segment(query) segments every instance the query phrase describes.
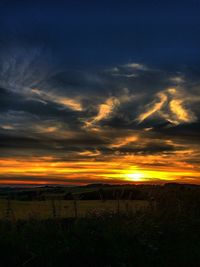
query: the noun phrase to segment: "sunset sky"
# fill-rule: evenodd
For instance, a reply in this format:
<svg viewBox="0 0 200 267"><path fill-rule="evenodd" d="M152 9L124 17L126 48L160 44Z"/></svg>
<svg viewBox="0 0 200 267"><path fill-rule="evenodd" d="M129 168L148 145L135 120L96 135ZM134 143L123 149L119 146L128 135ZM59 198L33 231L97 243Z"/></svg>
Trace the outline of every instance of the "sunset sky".
<svg viewBox="0 0 200 267"><path fill-rule="evenodd" d="M14 184L67 184L110 183L160 183L167 182L200 183L200 15L200 0L180 1L160 1L156 0L124 1L51 1L42 4L33 0L7 4L5 0L0 3L0 179L1 185Z"/></svg>

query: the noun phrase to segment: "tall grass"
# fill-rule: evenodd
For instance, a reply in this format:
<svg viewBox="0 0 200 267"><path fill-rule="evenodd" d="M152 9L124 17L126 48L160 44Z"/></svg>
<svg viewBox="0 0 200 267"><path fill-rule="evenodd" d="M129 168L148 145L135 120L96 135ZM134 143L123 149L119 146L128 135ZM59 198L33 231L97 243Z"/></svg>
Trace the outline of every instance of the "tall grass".
<svg viewBox="0 0 200 267"><path fill-rule="evenodd" d="M200 242L200 216L195 212L188 216L185 212L177 213L173 211L166 213L158 209L156 210L143 212L139 211L133 215L121 212L119 214L107 211L95 212L88 214L85 218L57 219L40 220L18 221L16 223L0 222L0 248L1 266L40 266L92 266L101 267L114 266L163 267L176 266L187 267L198 266L200 258L199 250Z"/></svg>

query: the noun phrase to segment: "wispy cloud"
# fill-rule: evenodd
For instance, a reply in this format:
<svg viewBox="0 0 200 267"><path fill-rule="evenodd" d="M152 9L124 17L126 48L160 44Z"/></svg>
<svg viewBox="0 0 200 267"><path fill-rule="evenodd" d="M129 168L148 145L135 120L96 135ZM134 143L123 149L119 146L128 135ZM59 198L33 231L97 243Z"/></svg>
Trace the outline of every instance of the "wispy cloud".
<svg viewBox="0 0 200 267"><path fill-rule="evenodd" d="M133 136L122 137L118 138L110 145L109 146L109 147L114 148L119 148L127 145L134 142L138 141L138 136L131 135Z"/></svg>
<svg viewBox="0 0 200 267"><path fill-rule="evenodd" d="M134 70L147 70L147 66L145 66L145 65L140 63L132 62L133 63L124 64L123 66L126 68L132 68Z"/></svg>
<svg viewBox="0 0 200 267"><path fill-rule="evenodd" d="M78 155L85 157L95 157L101 155L100 151L97 150L93 151L85 150L87 151L79 152Z"/></svg>
<svg viewBox="0 0 200 267"><path fill-rule="evenodd" d="M88 127L92 127L97 124L98 124L98 122L111 118L114 115L118 108L124 104L125 104L132 101L135 97L135 95L131 93L130 92L128 88L123 88L120 93L116 96L113 96L106 99L104 103L99 104L98 109L97 115L89 119L85 122L85 126Z"/></svg>
<svg viewBox="0 0 200 267"><path fill-rule="evenodd" d="M184 101L179 99L173 99L175 100L171 100L169 104L171 112L172 112L176 119L177 123L182 123L180 122L186 123L196 121L197 117L195 115L192 111L185 108L184 105Z"/></svg>
<svg viewBox="0 0 200 267"><path fill-rule="evenodd" d="M132 62L132 63L125 64L117 66L111 68L106 70L109 73L113 76L125 78L134 78L138 77L141 72L149 70L147 66L143 64L139 63Z"/></svg>
<svg viewBox="0 0 200 267"><path fill-rule="evenodd" d="M68 97L64 96L60 96L52 92L46 92L43 90L35 89L31 89L29 94L31 98L32 97L35 97L45 102L46 101L50 101L60 105L64 107L70 108L71 109L75 111L82 111L83 109L81 104L78 100Z"/></svg>
<svg viewBox="0 0 200 267"><path fill-rule="evenodd" d="M119 102L117 98L113 97L109 97L104 103L100 104L98 108L98 112L97 115L85 122L85 126L87 127L91 127L95 124L101 121L109 118L114 111L117 106L119 106Z"/></svg>
<svg viewBox="0 0 200 267"><path fill-rule="evenodd" d="M137 119L139 122L140 123L144 121L146 119L153 115L157 112L160 111L163 106L166 102L167 100L167 96L163 93L159 93L155 96L158 98L151 103L147 105L146 110L146 111L140 114Z"/></svg>
<svg viewBox="0 0 200 267"><path fill-rule="evenodd" d="M156 95L156 100L146 106L146 111L140 114L137 119L140 123L152 116L155 115L159 116L165 119L171 123L177 125L183 123L190 123L196 121L197 119L196 115L188 108L185 107L187 98L184 93L184 92L175 88L170 88L161 92Z"/></svg>
<svg viewBox="0 0 200 267"><path fill-rule="evenodd" d="M0 62L0 85L13 91L23 91L24 88L30 88L37 85L49 77L55 72L53 66L50 62L49 58L46 52L42 46L34 47L25 47L19 46L21 47L10 47L1 55Z"/></svg>
<svg viewBox="0 0 200 267"><path fill-rule="evenodd" d="M179 85L184 83L185 81L183 75L177 75L170 78L170 79L175 85Z"/></svg>

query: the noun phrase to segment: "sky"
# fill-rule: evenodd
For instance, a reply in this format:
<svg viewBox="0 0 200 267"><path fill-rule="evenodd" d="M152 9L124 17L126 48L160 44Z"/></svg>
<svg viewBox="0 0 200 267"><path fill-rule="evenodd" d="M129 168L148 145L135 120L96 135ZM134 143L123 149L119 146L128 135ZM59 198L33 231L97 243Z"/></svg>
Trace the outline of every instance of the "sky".
<svg viewBox="0 0 200 267"><path fill-rule="evenodd" d="M82 185L90 183L163 183L167 182L200 183L200 68L200 0L180 1L160 1L156 0L124 1L42 1L1 1L0 8L0 184L31 184L42 185L49 184Z"/></svg>

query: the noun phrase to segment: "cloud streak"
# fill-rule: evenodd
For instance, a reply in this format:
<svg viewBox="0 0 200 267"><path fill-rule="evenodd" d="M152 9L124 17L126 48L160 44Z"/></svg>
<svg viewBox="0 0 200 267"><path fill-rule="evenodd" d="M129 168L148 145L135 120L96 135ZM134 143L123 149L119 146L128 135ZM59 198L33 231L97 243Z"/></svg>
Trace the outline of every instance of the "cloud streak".
<svg viewBox="0 0 200 267"><path fill-rule="evenodd" d="M146 111L140 114L137 119L140 123L149 118L156 115L163 118L169 122L176 125L183 123L191 123L196 121L197 119L196 115L189 109L188 110L185 106L185 102L186 100L184 94L180 91L179 91L175 88L169 88L169 89L162 91L164 92L159 92L156 96L157 100L155 100L151 103L146 106Z"/></svg>
<svg viewBox="0 0 200 267"><path fill-rule="evenodd" d="M47 92L37 89L31 89L28 93L29 96L35 97L41 101L44 101L44 104L46 101L50 101L62 106L65 107L69 108L75 111L82 111L83 109L81 103L77 100L73 99L69 97L61 96L54 94L56 93L51 92Z"/></svg>
<svg viewBox="0 0 200 267"><path fill-rule="evenodd" d="M140 123L147 119L148 118L153 115L157 112L160 111L163 106L166 102L167 101L167 97L166 95L162 93L158 93L157 96L158 100L155 100L146 107L146 111L145 112L140 114L137 119L139 122Z"/></svg>

